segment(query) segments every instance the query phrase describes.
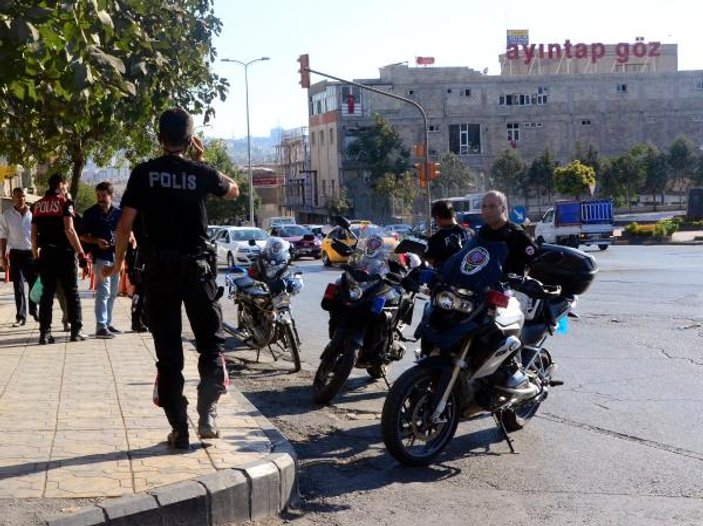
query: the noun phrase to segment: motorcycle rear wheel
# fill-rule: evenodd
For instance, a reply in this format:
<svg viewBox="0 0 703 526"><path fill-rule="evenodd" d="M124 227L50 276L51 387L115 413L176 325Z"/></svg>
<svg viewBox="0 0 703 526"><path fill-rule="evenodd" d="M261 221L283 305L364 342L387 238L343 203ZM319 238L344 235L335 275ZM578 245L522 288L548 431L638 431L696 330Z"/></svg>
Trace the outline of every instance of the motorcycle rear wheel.
<svg viewBox="0 0 703 526"><path fill-rule="evenodd" d="M516 408L505 410L497 414L498 418L503 424L505 428L509 433L523 429L536 414L541 404L541 400L540 402L527 403ZM550 354L546 349L542 349L539 355L531 368L535 371L539 371L544 372L553 362Z"/></svg>
<svg viewBox="0 0 703 526"><path fill-rule="evenodd" d="M435 390L441 372L427 367L416 366L403 373L394 383L384 404L381 424L383 440L390 454L402 464L412 466L428 466L444 450L455 434L459 420L459 408L453 391L448 398L442 422L434 423L430 420L435 407L432 401L435 397Z"/></svg>
<svg viewBox="0 0 703 526"><path fill-rule="evenodd" d="M355 364L359 351L359 347L351 341L344 339L337 349L326 349L315 375L313 383L313 401L318 404L327 404L342 390Z"/></svg>

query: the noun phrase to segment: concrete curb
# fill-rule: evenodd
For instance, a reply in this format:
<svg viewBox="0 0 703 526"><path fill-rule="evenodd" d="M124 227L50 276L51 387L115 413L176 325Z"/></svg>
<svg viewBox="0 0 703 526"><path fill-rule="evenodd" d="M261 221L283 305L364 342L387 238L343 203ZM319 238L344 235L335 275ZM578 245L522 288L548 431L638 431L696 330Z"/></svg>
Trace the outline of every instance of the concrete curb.
<svg viewBox="0 0 703 526"><path fill-rule="evenodd" d="M282 433L238 390L230 387L230 393L257 423L272 443L271 453L259 461L223 470L188 481L168 485L140 494L111 499L69 515L64 514L48 518L44 523L48 526L95 526L99 525L122 526L213 526L257 520L276 515L289 506L295 506L298 500L297 456L294 449Z"/></svg>

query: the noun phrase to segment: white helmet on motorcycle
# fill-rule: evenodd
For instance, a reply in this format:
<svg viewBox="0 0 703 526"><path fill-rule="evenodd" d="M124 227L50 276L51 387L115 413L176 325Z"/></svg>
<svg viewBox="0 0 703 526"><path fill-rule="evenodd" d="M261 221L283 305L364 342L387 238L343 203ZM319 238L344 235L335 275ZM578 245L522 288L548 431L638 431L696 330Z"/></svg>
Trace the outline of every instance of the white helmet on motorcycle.
<svg viewBox="0 0 703 526"><path fill-rule="evenodd" d="M405 253L406 260L407 262L407 266L411 269L413 269L419 267L422 263L422 261L420 257L416 254L408 252L409 253Z"/></svg>
<svg viewBox="0 0 703 526"><path fill-rule="evenodd" d="M279 263L287 262L290 258L290 243L282 238L276 237L270 237L267 241L262 251L262 256L266 259L272 262Z"/></svg>

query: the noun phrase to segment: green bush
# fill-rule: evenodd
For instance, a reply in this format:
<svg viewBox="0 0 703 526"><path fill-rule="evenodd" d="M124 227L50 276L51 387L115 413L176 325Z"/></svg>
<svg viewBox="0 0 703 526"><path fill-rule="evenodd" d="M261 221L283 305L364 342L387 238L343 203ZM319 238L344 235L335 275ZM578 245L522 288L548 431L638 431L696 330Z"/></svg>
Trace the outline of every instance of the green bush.
<svg viewBox="0 0 703 526"><path fill-rule="evenodd" d="M679 229L679 223L669 220L663 220L653 224L641 225L636 222L632 222L625 227L625 233L631 236L669 237Z"/></svg>

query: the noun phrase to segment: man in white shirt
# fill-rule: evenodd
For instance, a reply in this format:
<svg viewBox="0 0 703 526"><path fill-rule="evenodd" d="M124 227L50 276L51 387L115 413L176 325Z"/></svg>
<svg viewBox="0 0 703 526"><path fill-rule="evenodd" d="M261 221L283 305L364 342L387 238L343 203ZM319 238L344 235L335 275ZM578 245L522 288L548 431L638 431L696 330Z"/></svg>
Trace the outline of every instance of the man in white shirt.
<svg viewBox="0 0 703 526"><path fill-rule="evenodd" d="M29 306L29 313L34 319L38 320L36 304L25 296L24 284L27 280L30 290L36 279L36 272L31 247L31 231L32 213L26 203L26 195L23 188L15 188L12 192L13 207L5 211L0 218L0 255L5 270L8 263L7 254L9 250L9 261L14 291L16 306L16 322L12 327L20 327L26 323L27 311L27 302Z"/></svg>

